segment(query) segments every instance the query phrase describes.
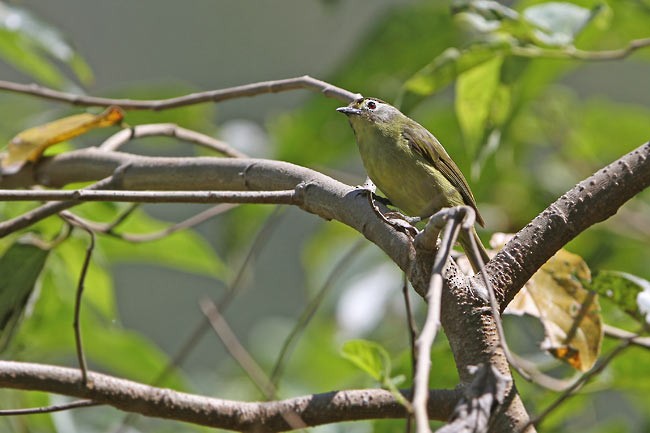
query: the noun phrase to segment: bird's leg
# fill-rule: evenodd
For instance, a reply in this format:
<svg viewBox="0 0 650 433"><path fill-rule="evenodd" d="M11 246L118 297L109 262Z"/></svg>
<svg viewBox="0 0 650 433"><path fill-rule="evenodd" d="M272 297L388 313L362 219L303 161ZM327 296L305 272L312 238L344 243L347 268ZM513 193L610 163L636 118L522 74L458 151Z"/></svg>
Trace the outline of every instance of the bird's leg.
<svg viewBox="0 0 650 433"><path fill-rule="evenodd" d="M381 215L383 220L392 226L396 229L403 232L409 236L413 239L415 238L419 231L415 226L415 224L421 221L421 217L410 217L405 215L400 212L396 211L392 211L385 214Z"/></svg>
<svg viewBox="0 0 650 433"><path fill-rule="evenodd" d="M377 201L387 206L391 204L389 200L385 198L376 195L376 187L372 181L368 176L362 185L357 186L359 193L366 195L369 203L376 215L386 222L391 224L380 210L376 204Z"/></svg>
<svg viewBox="0 0 650 433"><path fill-rule="evenodd" d="M422 217L412 217L405 215L400 212L396 211L386 212L385 217L391 219L400 219L405 221L411 225L413 226L418 223L422 221Z"/></svg>
<svg viewBox="0 0 650 433"><path fill-rule="evenodd" d="M386 223L392 226L397 230L406 234L413 238L417 235L418 231L413 225L421 221L421 217L409 217L397 211L391 211L383 214L375 202L379 202L387 206L392 204L389 199L375 195L376 187L370 178L368 176L363 184L358 187L360 193L366 194L369 203L376 215Z"/></svg>

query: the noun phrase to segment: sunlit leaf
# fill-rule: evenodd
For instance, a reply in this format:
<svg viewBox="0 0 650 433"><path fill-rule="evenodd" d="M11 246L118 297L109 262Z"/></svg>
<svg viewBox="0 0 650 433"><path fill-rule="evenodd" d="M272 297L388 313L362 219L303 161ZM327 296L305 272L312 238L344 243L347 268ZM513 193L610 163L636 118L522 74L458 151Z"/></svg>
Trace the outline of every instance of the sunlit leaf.
<svg viewBox="0 0 650 433"><path fill-rule="evenodd" d="M64 74L60 71L54 61L68 65L82 83L87 84L92 81L93 75L89 66L58 29L39 19L22 7L7 4L3 2L0 6L0 56L17 68L48 85L60 86L67 81Z"/></svg>
<svg viewBox="0 0 650 433"><path fill-rule="evenodd" d="M495 58L508 51L510 44L506 41L495 41L493 42L473 45L465 49L449 48L412 76L404 83L400 106L403 111L408 111L421 100L439 91L451 83L460 75L467 71Z"/></svg>
<svg viewBox="0 0 650 433"><path fill-rule="evenodd" d="M29 242L18 241L9 247L0 259L0 350L4 349L9 342L24 311L48 256L49 251Z"/></svg>
<svg viewBox="0 0 650 433"><path fill-rule="evenodd" d="M581 257L564 250L560 250L540 268L510 304L506 311L512 314L529 314L539 318L544 328L546 337L541 347L580 371L587 371L594 365L600 352L603 335L602 322L597 295L584 288L591 278L590 270Z"/></svg>
<svg viewBox="0 0 650 433"><path fill-rule="evenodd" d="M341 350L342 356L367 373L374 379L381 382L386 378L390 377L391 365L390 358L387 352L382 346L377 343L365 340L352 340L345 342Z"/></svg>
<svg viewBox="0 0 650 433"><path fill-rule="evenodd" d="M2 173L9 174L17 172L26 161L36 162L46 149L53 145L86 133L93 129L112 126L121 122L124 117L123 111L118 107L110 107L98 115L86 113L70 116L22 131L10 141L6 153L2 159Z"/></svg>
<svg viewBox="0 0 650 433"><path fill-rule="evenodd" d="M56 67L45 58L37 53L25 42L21 36L5 29L0 28L0 58L11 64L16 68L28 74L37 80L53 87L60 87L65 80L64 76L58 71Z"/></svg>
<svg viewBox="0 0 650 433"><path fill-rule="evenodd" d="M200 274L218 278L225 278L227 270L223 262L207 241L193 230L189 229L180 231L153 241L140 243L132 243L116 238L104 236L99 238L99 242L108 260L115 263L136 262L165 266L187 272ZM119 233L152 233L165 229L171 223L164 223L151 217L141 210L137 210L131 214L127 220L115 231Z"/></svg>
<svg viewBox="0 0 650 433"><path fill-rule="evenodd" d="M410 407L410 403L405 398L399 391L397 387L400 383L404 382L405 378L402 374L395 377L391 377L391 373L392 367L389 355L385 348L377 343L365 340L350 340L345 343L342 348L342 356L367 373L381 384L384 388L388 389L396 400L405 407Z"/></svg>
<svg viewBox="0 0 650 433"><path fill-rule="evenodd" d="M495 56L490 60L461 74L457 79L455 106L456 112L464 137L470 148L474 148L483 138L494 99L498 89L500 72L503 61L503 56Z"/></svg>
<svg viewBox="0 0 650 433"><path fill-rule="evenodd" d="M650 323L650 282L637 276L622 272L612 271L599 271L594 277L589 289L593 290L603 297L608 299L613 302L626 312L639 321Z"/></svg>

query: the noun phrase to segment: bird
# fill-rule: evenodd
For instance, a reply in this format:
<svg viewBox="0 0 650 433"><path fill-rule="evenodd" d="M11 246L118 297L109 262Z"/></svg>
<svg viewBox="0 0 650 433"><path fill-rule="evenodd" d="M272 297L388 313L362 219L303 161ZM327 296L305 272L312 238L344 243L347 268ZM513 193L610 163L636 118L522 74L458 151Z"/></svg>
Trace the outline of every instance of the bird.
<svg viewBox="0 0 650 433"><path fill-rule="evenodd" d="M424 127L404 114L395 107L380 99L367 97L363 97L353 101L347 106L336 109L346 115L353 130L364 167L370 180L378 187L392 204L408 215L414 217L427 218L443 208L464 205L472 207L476 214L476 222L484 227L484 221L478 210L474 197L464 176L461 171L435 136ZM469 232L462 230L459 234L458 241L466 253L474 272L479 272L481 267L472 257L470 236L474 237L482 259L485 264L489 257L473 226Z"/></svg>

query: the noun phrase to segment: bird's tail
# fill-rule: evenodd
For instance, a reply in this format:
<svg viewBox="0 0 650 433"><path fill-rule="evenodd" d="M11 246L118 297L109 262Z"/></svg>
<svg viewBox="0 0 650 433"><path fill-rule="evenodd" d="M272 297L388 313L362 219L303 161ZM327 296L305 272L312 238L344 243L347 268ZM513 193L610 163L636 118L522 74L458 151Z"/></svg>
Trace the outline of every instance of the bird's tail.
<svg viewBox="0 0 650 433"><path fill-rule="evenodd" d="M480 265L473 257L471 246L471 241L469 236L473 237L480 254L483 264L487 263L490 259L475 229L473 227L469 233L463 230L459 234L458 241L462 247L469 261L471 266L475 273L479 273L481 269Z"/></svg>

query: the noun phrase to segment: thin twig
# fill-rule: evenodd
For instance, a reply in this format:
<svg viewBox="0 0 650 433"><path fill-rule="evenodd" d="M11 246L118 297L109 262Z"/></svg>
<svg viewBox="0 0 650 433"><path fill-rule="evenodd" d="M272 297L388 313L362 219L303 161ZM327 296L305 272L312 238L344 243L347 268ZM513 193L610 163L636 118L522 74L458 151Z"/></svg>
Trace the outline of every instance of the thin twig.
<svg viewBox="0 0 650 433"><path fill-rule="evenodd" d="M228 286L226 292L219 301L217 306L220 311L225 311L239 291L240 286L245 270L256 255L261 251L262 247L277 224L285 208L277 206L257 233L237 271L235 277ZM210 322L203 316L193 329L189 336L152 383L154 386L160 384L170 373L175 368L183 364L185 360L210 328ZM117 428L116 433L122 433L127 425L131 424L137 415L132 413L124 417L119 427Z"/></svg>
<svg viewBox="0 0 650 433"><path fill-rule="evenodd" d="M571 386L567 389L550 405L543 411L535 417L530 419L530 421L522 428L521 432L525 432L527 428L533 425L538 426L547 416L561 405L565 401L569 398L580 388L598 374L602 372L607 365L619 354L631 345L629 339L627 341L623 341L604 358L600 361L596 367L586 373Z"/></svg>
<svg viewBox="0 0 650 433"><path fill-rule="evenodd" d="M26 415L52 413L62 411L66 411L71 409L89 407L98 406L103 404L90 400L79 400L68 403L34 408L11 409L5 410L0 410L0 416L7 416Z"/></svg>
<svg viewBox="0 0 650 433"><path fill-rule="evenodd" d="M29 226L36 222L58 213L64 210L79 204L79 200L73 199L71 200L48 203L31 210L17 217L1 222L0 223L0 239L8 234ZM117 167L113 172L113 174L81 190L85 192L113 188L119 186L122 176L129 164L125 164Z"/></svg>
<svg viewBox="0 0 650 433"><path fill-rule="evenodd" d="M260 390L267 400L275 400L278 398L277 389L259 365L250 354L242 345L213 301L208 298L204 298L200 303L201 310L209 322L211 326L230 354L244 370L255 385ZM290 411L282 415L292 429L302 429L308 426L294 411Z"/></svg>
<svg viewBox="0 0 650 433"><path fill-rule="evenodd" d="M270 379L273 385L277 387L282 374L283 374L286 358L290 354L297 339L307 326L318 308L333 285L336 278L340 277L356 256L366 244L365 239L358 239L353 245L340 259L332 269L325 281L315 296L306 307L285 340L270 375Z"/></svg>
<svg viewBox="0 0 650 433"><path fill-rule="evenodd" d="M105 140L98 148L108 151L115 151L125 144L134 139L155 136L163 136L176 138L180 140L190 142L217 152L230 157L241 158L247 158L246 154L235 149L224 142L202 133L181 127L172 123L161 123L157 124L143 124L134 126L120 131Z"/></svg>
<svg viewBox="0 0 650 433"><path fill-rule="evenodd" d="M81 95L63 92L34 84L22 84L0 80L0 90L30 95L45 99L63 102L78 106L95 106L106 107L114 105L126 110L152 110L157 111L208 102L218 102L233 99L271 93L275 93L299 89L306 89L320 92L326 96L348 102L358 99L361 95L353 93L323 81L305 75L300 77L254 83L227 88L195 93L167 99L153 100L116 99Z"/></svg>
<svg viewBox="0 0 650 433"><path fill-rule="evenodd" d="M82 222L96 233L103 234L132 243L142 243L149 242L161 239L179 231L191 228L201 224L214 217L222 214L238 206L237 204L231 204L223 203L214 206L177 223L171 225L159 231L148 233L118 233L114 229L125 220L139 205L132 206L125 212L119 215L117 219L109 223L102 223L86 219L74 214L76 218Z"/></svg>
<svg viewBox="0 0 650 433"><path fill-rule="evenodd" d="M276 204L297 204L298 196L295 190L267 191L141 191L119 190L98 190L81 189L77 190L0 190L0 200L7 201L72 201L76 203L90 201L109 201L147 203L237 203Z"/></svg>
<svg viewBox="0 0 650 433"><path fill-rule="evenodd" d="M141 243L153 241L161 239L179 231L191 228L201 224L238 206L238 204L221 203L209 208L193 216L155 232L142 234L136 233L116 233L112 227L107 227L107 230L101 230L99 231L128 242L137 243Z"/></svg>
<svg viewBox="0 0 650 433"><path fill-rule="evenodd" d="M568 346L575 337L580 325L587 314L590 307L594 301L596 297L596 292L592 291L588 291L587 295L581 305L579 312L573 320L572 325L567 334L563 342L563 344Z"/></svg>
<svg viewBox="0 0 650 433"><path fill-rule="evenodd" d="M259 365L250 354L243 346L223 316L214 302L210 298L205 298L200 301L200 307L202 312L221 341L228 352L242 368L267 400L274 400L278 398L277 393L277 389Z"/></svg>
<svg viewBox="0 0 650 433"><path fill-rule="evenodd" d="M468 206L463 206L466 217L462 229L467 231L471 247L470 251L466 251L466 254L471 254L473 261L479 264L481 277L487 291L490 307L499 341L499 346L502 350L504 355L509 363L522 377L528 381L533 380L530 374L521 367L509 349L506 339L498 303L495 292L486 270L474 236L472 235L471 231L474 224L475 210Z"/></svg>
<svg viewBox="0 0 650 433"><path fill-rule="evenodd" d="M125 221L129 218L128 217L140 207L140 204L136 203L132 203L120 214L110 223L106 224L104 227L105 232L111 232ZM93 229L96 231L98 230Z"/></svg>
<svg viewBox="0 0 650 433"><path fill-rule="evenodd" d="M416 341L417 359L412 403L417 433L426 433L430 431L427 409L429 374L431 366L431 348L440 325L440 314L443 280L442 273L444 266L448 259L458 234L460 223L457 218L449 218L449 208L443 212L439 212L431 217L427 226L438 226L445 220L444 233L442 237L442 244L436 254L426 297L428 304L426 319L421 332Z"/></svg>
<svg viewBox="0 0 650 433"><path fill-rule="evenodd" d="M416 370L416 350L415 341L418 333L417 324L414 317L409 294L409 288L407 275L404 272L403 277L402 293L404 301L407 326L409 337L409 342L411 353L411 366L412 370L410 374L414 375Z"/></svg>
<svg viewBox="0 0 650 433"><path fill-rule="evenodd" d="M220 311L225 311L235 297L241 290L241 283L245 274L245 271L254 258L261 252L263 245L265 245L274 229L275 229L286 209L282 207L277 206L267 219L256 235L235 277L229 285L227 291L219 300L217 305Z"/></svg>
<svg viewBox="0 0 650 433"><path fill-rule="evenodd" d="M412 309L409 293L409 287L407 274L403 272L403 278L402 293L404 301L407 326L409 337L409 343L411 355L411 377L414 377L416 370L416 337L418 332L417 325ZM408 411L406 419L405 433L411 433L413 426L413 414Z"/></svg>
<svg viewBox="0 0 650 433"><path fill-rule="evenodd" d="M73 325L75 336L77 358L82 375L82 385L87 386L87 366L83 349L82 339L80 325L80 318L81 302L85 284L85 280L95 245L95 233L81 221L72 214L63 210L60 214L66 221L75 226L80 228L88 233L90 241L86 251L80 274L75 298L74 317Z"/></svg>
<svg viewBox="0 0 650 433"><path fill-rule="evenodd" d="M528 46L521 47L517 46L510 47L510 53L517 56L532 58L572 59L587 61L598 61L619 60L628 56L639 49L650 46L650 38L643 38L629 41L627 46L619 49L595 51L581 50L574 47L568 47L560 49L550 49L538 47Z"/></svg>
<svg viewBox="0 0 650 433"><path fill-rule="evenodd" d="M609 337L614 338L621 340L626 340L630 342L630 344L645 348L650 350L650 337L643 337L631 332L609 325L605 324L603 326L604 334Z"/></svg>

